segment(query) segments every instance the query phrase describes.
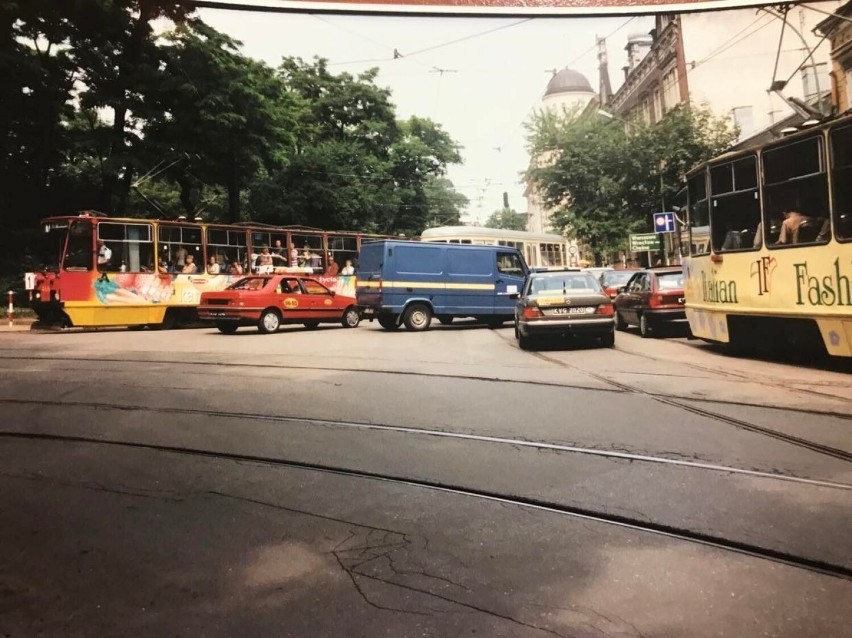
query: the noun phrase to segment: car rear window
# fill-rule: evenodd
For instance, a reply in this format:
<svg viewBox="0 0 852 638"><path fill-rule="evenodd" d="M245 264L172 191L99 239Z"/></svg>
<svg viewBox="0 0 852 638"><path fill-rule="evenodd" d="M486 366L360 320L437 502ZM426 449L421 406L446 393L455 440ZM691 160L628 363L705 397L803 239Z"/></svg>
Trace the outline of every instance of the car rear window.
<svg viewBox="0 0 852 638"><path fill-rule="evenodd" d="M530 290L530 294L549 293L584 292L588 293L595 292L600 292L600 286L598 282L592 275L584 273L579 273L575 274L567 274L555 276L553 275L541 277L537 277L532 280Z"/></svg>
<svg viewBox="0 0 852 638"><path fill-rule="evenodd" d="M634 273L634 271L616 271L612 272L607 272L603 274L603 284L607 286L613 286L626 284L626 283Z"/></svg>
<svg viewBox="0 0 852 638"><path fill-rule="evenodd" d="M661 290L671 290L683 288L684 284L684 280L683 273L679 272L674 273L658 274L658 288Z"/></svg>

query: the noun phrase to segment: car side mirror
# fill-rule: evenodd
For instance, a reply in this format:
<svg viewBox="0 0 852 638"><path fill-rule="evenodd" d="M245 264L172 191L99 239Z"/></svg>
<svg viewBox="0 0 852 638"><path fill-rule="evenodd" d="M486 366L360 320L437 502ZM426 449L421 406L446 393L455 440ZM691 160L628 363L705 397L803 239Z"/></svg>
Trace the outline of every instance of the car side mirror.
<svg viewBox="0 0 852 638"><path fill-rule="evenodd" d="M511 293L508 295L510 299L519 299L520 295L519 293L515 292L516 293Z"/></svg>
<svg viewBox="0 0 852 638"><path fill-rule="evenodd" d="M331 296L332 297L336 296L336 292L334 291L329 291Z"/></svg>
<svg viewBox="0 0 852 638"><path fill-rule="evenodd" d="M622 286L617 288L617 293L620 294L626 292L626 286Z"/></svg>

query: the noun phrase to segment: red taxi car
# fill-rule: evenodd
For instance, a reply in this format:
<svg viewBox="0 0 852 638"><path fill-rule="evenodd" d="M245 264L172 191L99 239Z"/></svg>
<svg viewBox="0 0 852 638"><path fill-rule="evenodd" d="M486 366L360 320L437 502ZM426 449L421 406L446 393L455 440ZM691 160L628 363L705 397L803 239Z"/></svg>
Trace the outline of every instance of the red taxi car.
<svg viewBox="0 0 852 638"><path fill-rule="evenodd" d="M312 278L292 275L259 275L245 277L222 291L202 293L198 314L201 319L213 321L220 332L231 335L241 326L256 326L261 333L275 333L281 325L299 323L310 329L316 328L320 323L341 323L344 327L351 328L358 326L360 319L353 297L336 294Z"/></svg>

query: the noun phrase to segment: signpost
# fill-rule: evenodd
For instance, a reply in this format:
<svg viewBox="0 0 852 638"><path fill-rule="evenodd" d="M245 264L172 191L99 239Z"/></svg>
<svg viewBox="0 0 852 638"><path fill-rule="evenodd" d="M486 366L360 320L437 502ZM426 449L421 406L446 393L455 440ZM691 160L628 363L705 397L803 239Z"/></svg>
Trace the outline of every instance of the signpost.
<svg viewBox="0 0 852 638"><path fill-rule="evenodd" d="M675 216L674 212L659 212L653 214L654 220L654 225L655 233L666 233L675 232L676 227L675 222Z"/></svg>
<svg viewBox="0 0 852 638"><path fill-rule="evenodd" d="M657 250L659 247L659 238L657 233L643 233L639 234L630 234L629 239L630 252L641 252Z"/></svg>

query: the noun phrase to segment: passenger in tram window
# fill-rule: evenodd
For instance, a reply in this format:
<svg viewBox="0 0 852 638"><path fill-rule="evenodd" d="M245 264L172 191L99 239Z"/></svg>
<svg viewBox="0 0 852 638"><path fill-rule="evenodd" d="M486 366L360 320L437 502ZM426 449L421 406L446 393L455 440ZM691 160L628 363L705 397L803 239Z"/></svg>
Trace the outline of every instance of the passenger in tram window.
<svg viewBox="0 0 852 638"><path fill-rule="evenodd" d="M339 266L336 261L333 260L331 253L327 253L327 257L326 261L327 265L327 269L326 274L329 276L336 276L339 271Z"/></svg>
<svg viewBox="0 0 852 638"><path fill-rule="evenodd" d="M231 261L230 274L239 275L245 274L239 259L236 258Z"/></svg>
<svg viewBox="0 0 852 638"><path fill-rule="evenodd" d="M181 270L182 273L187 274L193 274L198 272L197 266L194 262L194 256L191 254L187 254L185 257L185 262L184 266Z"/></svg>
<svg viewBox="0 0 852 638"><path fill-rule="evenodd" d="M283 248L281 240L275 240L273 249L272 250L273 255L282 255L284 248Z"/></svg>
<svg viewBox="0 0 852 638"><path fill-rule="evenodd" d="M167 274L172 271L170 270L169 266L165 260L161 259L159 261L158 268L158 272L161 274Z"/></svg>
<svg viewBox="0 0 852 638"><path fill-rule="evenodd" d="M798 243L799 228L808 218L804 216L796 210L783 211L784 219L780 228L780 232L777 244L793 244Z"/></svg>
<svg viewBox="0 0 852 638"><path fill-rule="evenodd" d="M256 267L267 266L272 266L273 262L273 257L268 246L263 246L260 253L257 257L254 263Z"/></svg>
<svg viewBox="0 0 852 638"><path fill-rule="evenodd" d="M209 257L207 269L208 273L213 274L220 274L220 267L217 260L215 255L212 255Z"/></svg>
<svg viewBox="0 0 852 638"><path fill-rule="evenodd" d="M175 252L175 263L177 269L183 271L183 269L186 264L188 252L183 245L179 245Z"/></svg>
<svg viewBox="0 0 852 638"><path fill-rule="evenodd" d="M290 267L296 268L299 264L299 255L295 245L291 242L289 245L289 253Z"/></svg>
<svg viewBox="0 0 852 638"><path fill-rule="evenodd" d="M106 270L110 263L112 256L112 251L103 240L98 240L98 264L99 270Z"/></svg>
<svg viewBox="0 0 852 638"><path fill-rule="evenodd" d="M353 265L351 260L347 259L345 262L344 268L339 273L344 276L350 276L355 274L355 269Z"/></svg>

